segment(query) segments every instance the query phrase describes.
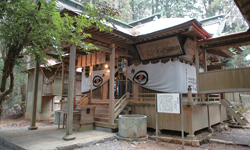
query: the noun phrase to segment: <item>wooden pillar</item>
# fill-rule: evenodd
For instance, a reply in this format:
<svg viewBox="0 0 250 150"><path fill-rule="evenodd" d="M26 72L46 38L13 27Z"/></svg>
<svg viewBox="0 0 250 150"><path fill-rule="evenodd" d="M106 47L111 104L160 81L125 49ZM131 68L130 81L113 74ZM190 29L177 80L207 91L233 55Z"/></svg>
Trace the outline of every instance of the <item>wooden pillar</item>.
<svg viewBox="0 0 250 150"><path fill-rule="evenodd" d="M199 48L197 44L197 38L195 35L194 40L194 46L195 56L196 70L196 76L197 90L198 95L199 93Z"/></svg>
<svg viewBox="0 0 250 150"><path fill-rule="evenodd" d="M210 116L209 105L207 105L207 109L208 119L208 127L211 128Z"/></svg>
<svg viewBox="0 0 250 150"><path fill-rule="evenodd" d="M114 112L115 114L114 109L115 102L114 95L114 81L115 65L115 44L111 44L110 47L111 45L112 52L110 56L110 78L109 83L110 81L109 88L109 122L110 124L114 124Z"/></svg>
<svg viewBox="0 0 250 150"><path fill-rule="evenodd" d="M93 90L92 92L93 88L93 66L90 66L90 71L91 75L90 82L90 97L89 101L90 99L89 103L92 103L92 96Z"/></svg>
<svg viewBox="0 0 250 150"><path fill-rule="evenodd" d="M194 106L189 106L187 110L188 112L188 122L189 132L188 130L189 134L188 136L187 134L187 138L193 139L194 137L195 139L194 131L195 133L194 129L193 112Z"/></svg>
<svg viewBox="0 0 250 150"><path fill-rule="evenodd" d="M76 46L74 45L73 44L70 48L70 54L69 71L69 76L68 91L67 108L67 118L66 131L66 135L62 138L65 140L74 140L76 137L72 135L73 121L73 110L74 94L74 90L75 72L75 68L76 50Z"/></svg>
<svg viewBox="0 0 250 150"><path fill-rule="evenodd" d="M207 105L207 109L208 119L208 131L212 133L214 132L213 128L211 128L211 123L210 110L209 109L210 105Z"/></svg>
<svg viewBox="0 0 250 150"><path fill-rule="evenodd" d="M62 76L61 81L62 79L61 84L62 84L61 87L62 87L61 94L61 102L62 102L63 98L64 89L64 85L65 71L65 65L62 61ZM61 104L60 106L60 110L62 110L62 103ZM60 116L59 115L59 117L60 117Z"/></svg>
<svg viewBox="0 0 250 150"><path fill-rule="evenodd" d="M126 84L125 89L125 93L129 92L128 91L128 76L127 78L128 74L127 67L126 69L126 73L125 71L126 75L126 82L125 80Z"/></svg>
<svg viewBox="0 0 250 150"><path fill-rule="evenodd" d="M35 126L36 121L36 117L37 103L37 98L38 88L39 68L39 64L37 60L35 63L34 81L33 86L33 102L32 107L33 105L32 110L31 125L27 128L30 130L36 130L38 127Z"/></svg>
<svg viewBox="0 0 250 150"><path fill-rule="evenodd" d="M203 51L204 65L204 72L207 72L207 61L206 54L206 50L203 46Z"/></svg>

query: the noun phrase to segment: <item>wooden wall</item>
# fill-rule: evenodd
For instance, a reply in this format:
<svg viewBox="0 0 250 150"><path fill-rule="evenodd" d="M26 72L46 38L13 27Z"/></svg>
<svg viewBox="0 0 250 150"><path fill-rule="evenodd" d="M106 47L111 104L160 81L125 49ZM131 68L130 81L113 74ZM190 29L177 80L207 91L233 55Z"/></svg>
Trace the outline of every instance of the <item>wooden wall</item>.
<svg viewBox="0 0 250 150"><path fill-rule="evenodd" d="M184 131L192 135L194 133L191 133L208 127L208 122L207 105L199 105L191 107L189 106L184 106L183 109L184 127ZM132 107L132 114L136 114L145 115L147 116L147 127L154 128L155 130L156 126L156 121L155 116L156 112L155 108L155 104L151 102L149 103L142 103L136 102L138 103L129 102ZM158 116L158 126L161 131L163 129L168 130L181 131L181 115L179 114L171 114L159 113ZM220 108L220 104L215 104L217 105L209 105L210 119L212 125L216 124L221 122L221 120L226 120L226 109L222 106L221 111ZM222 113L222 118L221 118L220 114L220 110Z"/></svg>
<svg viewBox="0 0 250 150"><path fill-rule="evenodd" d="M201 95L203 93L216 93L231 92L246 91L250 91L250 77L249 79L250 72L250 68L238 68L236 69L230 69L224 70L212 71L201 73L199 75L200 91Z"/></svg>

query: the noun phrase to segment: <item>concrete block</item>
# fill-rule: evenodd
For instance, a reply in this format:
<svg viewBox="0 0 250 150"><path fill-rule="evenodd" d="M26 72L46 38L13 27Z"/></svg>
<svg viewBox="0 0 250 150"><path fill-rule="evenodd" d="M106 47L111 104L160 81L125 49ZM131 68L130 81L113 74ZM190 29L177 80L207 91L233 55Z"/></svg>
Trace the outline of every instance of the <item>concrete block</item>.
<svg viewBox="0 0 250 150"><path fill-rule="evenodd" d="M95 130L107 132L112 133L117 132L117 128L116 130L108 128L103 127L99 127L95 126L94 129Z"/></svg>
<svg viewBox="0 0 250 150"><path fill-rule="evenodd" d="M192 140L192 146L195 147L199 147L200 145L199 141L197 140Z"/></svg>
<svg viewBox="0 0 250 150"><path fill-rule="evenodd" d="M95 139L94 142L97 143L104 143L105 141L105 139L103 138L97 138L99 139Z"/></svg>
<svg viewBox="0 0 250 150"><path fill-rule="evenodd" d="M104 137L105 142L106 141L110 141L115 139L115 137L114 136L110 136L108 137Z"/></svg>
<svg viewBox="0 0 250 150"><path fill-rule="evenodd" d="M70 150L78 148L81 148L76 144L71 144L73 145L61 146L55 148L58 150Z"/></svg>
<svg viewBox="0 0 250 150"><path fill-rule="evenodd" d="M86 143L86 141L82 143L81 143L76 144L80 147L87 147L95 144L95 141L91 140L87 141Z"/></svg>

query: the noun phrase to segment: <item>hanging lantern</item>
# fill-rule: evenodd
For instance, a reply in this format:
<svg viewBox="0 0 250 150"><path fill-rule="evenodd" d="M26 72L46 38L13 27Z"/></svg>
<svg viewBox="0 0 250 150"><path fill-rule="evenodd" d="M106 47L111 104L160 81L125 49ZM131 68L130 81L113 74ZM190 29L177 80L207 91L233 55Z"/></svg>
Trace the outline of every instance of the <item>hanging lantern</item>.
<svg viewBox="0 0 250 150"><path fill-rule="evenodd" d="M90 75L90 66L87 66L83 69L85 69L84 72L86 78L88 78Z"/></svg>
<svg viewBox="0 0 250 150"><path fill-rule="evenodd" d="M126 70L127 64L127 60L125 59L119 59L118 62L118 72L120 73L124 73Z"/></svg>

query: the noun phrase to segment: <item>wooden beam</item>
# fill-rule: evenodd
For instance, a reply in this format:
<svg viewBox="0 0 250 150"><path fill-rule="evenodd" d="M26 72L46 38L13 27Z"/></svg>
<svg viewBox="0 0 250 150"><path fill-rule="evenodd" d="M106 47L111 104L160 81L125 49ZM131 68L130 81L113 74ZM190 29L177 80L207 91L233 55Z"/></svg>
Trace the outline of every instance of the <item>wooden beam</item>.
<svg viewBox="0 0 250 150"><path fill-rule="evenodd" d="M126 57L133 58L133 56L128 54L129 53L119 52L115 52L120 56Z"/></svg>
<svg viewBox="0 0 250 150"><path fill-rule="evenodd" d="M209 44L207 47L204 47L208 50L209 49L215 49L222 48L220 49L225 48L229 48L241 46L245 46L250 44L250 37L247 38L243 41L235 41L227 42L220 44L216 45L216 44L210 46Z"/></svg>
<svg viewBox="0 0 250 150"><path fill-rule="evenodd" d="M224 42L228 40L232 40L241 38L245 39L244 38L250 37L250 31L246 31L244 32L236 33L224 36L219 37L206 40L197 41L199 42L196 44L201 45L213 44L217 42L219 43L220 42ZM250 41L249 38L248 40Z"/></svg>
<svg viewBox="0 0 250 150"><path fill-rule="evenodd" d="M207 61L206 54L206 50L207 49L203 48L203 52L204 66L204 72L207 72Z"/></svg>
<svg viewBox="0 0 250 150"><path fill-rule="evenodd" d="M197 38L195 35L194 40L194 45L195 57L196 71L196 78L197 90L198 95L199 93L199 49L197 43Z"/></svg>
<svg viewBox="0 0 250 150"><path fill-rule="evenodd" d="M91 36L90 38L104 43L111 44L112 43L119 47L126 49L135 51L136 50L134 46L129 44L125 44L120 42L111 41L110 39L104 38L101 36L96 35L98 34L91 33L90 32Z"/></svg>
<svg viewBox="0 0 250 150"><path fill-rule="evenodd" d="M240 7L242 8L243 9L250 5L250 1L248 1Z"/></svg>
<svg viewBox="0 0 250 150"><path fill-rule="evenodd" d="M88 42L84 41L85 44L91 44L96 47L97 47L99 51L103 51L107 53L111 53L112 52L110 48L105 47L98 45Z"/></svg>
<svg viewBox="0 0 250 150"><path fill-rule="evenodd" d="M235 3L238 8L243 16L249 27L250 27L250 22L247 18L247 14L246 14L243 12L244 10L243 11L244 5L240 6L239 4L239 0L234 0Z"/></svg>

